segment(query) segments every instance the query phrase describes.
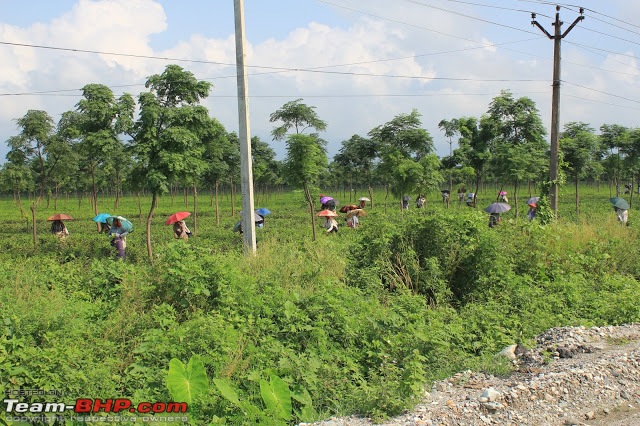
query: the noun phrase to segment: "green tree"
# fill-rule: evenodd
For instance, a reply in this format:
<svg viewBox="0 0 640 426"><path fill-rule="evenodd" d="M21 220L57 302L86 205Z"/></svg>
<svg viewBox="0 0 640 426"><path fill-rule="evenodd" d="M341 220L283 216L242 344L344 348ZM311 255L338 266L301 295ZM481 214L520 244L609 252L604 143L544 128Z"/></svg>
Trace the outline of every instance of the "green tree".
<svg viewBox="0 0 640 426"><path fill-rule="evenodd" d="M411 184L407 181L412 176L417 179L422 177L418 170L422 170L421 165L415 168L403 160L410 160L416 162L433 151L433 141L428 131L420 127L422 123L418 111L414 109L410 114L399 114L390 121L371 130L368 135L375 143L381 159L380 170L389 190L400 199L399 205L402 209L401 197L411 190L415 190L420 184L419 180ZM403 194L398 192L407 191ZM403 170L398 170L399 166Z"/></svg>
<svg viewBox="0 0 640 426"><path fill-rule="evenodd" d="M215 204L216 222L219 226L219 200L218 195L219 185L222 178L226 178L229 174L230 167L226 160L230 152L238 151L238 145L232 146L232 141L223 125L217 119L212 119L208 132L208 136L202 140L204 148L203 159L206 165L202 173L202 179L205 185L214 191L215 198ZM214 198L211 198L211 205L213 205Z"/></svg>
<svg viewBox="0 0 640 426"><path fill-rule="evenodd" d="M260 189L265 196L269 188L282 183L282 178L279 173L281 172L281 163L275 159L276 155L274 150L270 147L268 143L263 141L259 137L255 136L251 138L251 144L253 175L254 182L258 189L255 194L260 195Z"/></svg>
<svg viewBox="0 0 640 426"><path fill-rule="evenodd" d="M459 125L456 119L448 120L444 119L439 122L438 127L445 132L445 138L447 136L450 147L449 156L453 156L453 152L452 148L453 142L453 138L459 131ZM449 190L451 194L453 191L453 185L452 168L448 168L449 172Z"/></svg>
<svg viewBox="0 0 640 426"><path fill-rule="evenodd" d="M8 143L10 150L8 156L15 158L21 157L24 163L31 166L35 173L35 179L39 184L40 194L38 199L44 195L50 174L50 167L47 167L46 158L51 147L55 142L53 137L55 128L53 120L46 111L38 110L30 110L22 117L15 120L22 131L18 135L9 139Z"/></svg>
<svg viewBox="0 0 640 426"><path fill-rule="evenodd" d="M378 155L378 150L375 141L358 135L353 135L351 138L342 142L342 146L338 153L334 157L334 161L344 172L348 179L351 188L353 188L353 184L366 184L372 207L374 202L372 187L372 173L374 169L374 163Z"/></svg>
<svg viewBox="0 0 640 426"><path fill-rule="evenodd" d="M280 126L275 127L271 133L274 140L283 140L290 130L295 130L294 134L289 134L287 141L287 156L284 166L284 171L294 185L302 186L310 211L314 242L316 238L314 207L310 189L319 184L319 178L326 169L328 165L325 147L326 142L321 139L316 132L326 130L327 123L318 117L315 108L302 103L302 98L287 103L270 115L270 122L283 122ZM308 129L316 130L312 135L304 135L303 132Z"/></svg>
<svg viewBox="0 0 640 426"><path fill-rule="evenodd" d="M632 206L634 192L633 188L636 187L638 180L638 176L640 173L640 129L636 128L633 129L629 129L627 141L625 148L625 160L624 165L631 177L630 206Z"/></svg>
<svg viewBox="0 0 640 426"><path fill-rule="evenodd" d="M285 138L293 128L295 134L300 134L309 129L313 129L317 132L325 131L327 126L326 122L320 119L315 111L315 108L302 103L302 98L297 100L288 102L279 109L270 115L270 122L283 122L280 126L274 128L271 133L274 140L281 140Z"/></svg>
<svg viewBox="0 0 640 426"><path fill-rule="evenodd" d="M454 156L462 168L470 167L474 170L475 180L475 190L473 191L476 198L482 181L491 159L491 148L495 135L494 127L489 116L483 116L479 119L472 117L463 117L456 120L460 137L458 143L459 147L454 152Z"/></svg>
<svg viewBox="0 0 640 426"><path fill-rule="evenodd" d="M61 128L66 136L77 140L76 151L79 155L80 170L88 174L91 179L91 199L95 214L99 213L97 180L99 173L103 179L106 174L106 168L123 161L123 144L118 135L129 133L132 129L135 104L132 96L128 94L123 95L117 100L109 87L99 84L88 84L83 87L83 99L79 101L75 111L66 113L63 119ZM120 165L115 165L114 169L119 170ZM120 189L118 185L116 192Z"/></svg>
<svg viewBox="0 0 640 426"><path fill-rule="evenodd" d="M133 168L133 175L136 181L144 184L153 195L146 225L146 240L148 255L152 260L151 231L151 223L158 196L168 191L170 182L177 178L188 175L194 162L201 161L204 150L199 138L199 129L206 127L210 120L206 108L198 105L199 101L208 96L211 84L204 81L199 81L189 72L176 65L168 65L162 74L149 77L145 86L151 90L139 94L140 114L134 128L131 148L136 162Z"/></svg>
<svg viewBox="0 0 640 426"><path fill-rule="evenodd" d="M502 91L500 96L495 97L489 105L488 114L495 130L496 138L493 144L493 167L499 178L512 181L514 186L515 213L518 217L518 190L521 183L535 179L544 174L548 146L544 138L546 132L535 104L530 98L526 97L515 99L509 91Z"/></svg>
<svg viewBox="0 0 640 426"><path fill-rule="evenodd" d="M611 159L609 162L611 172L610 177L614 182L616 190L616 196L620 196L620 183L623 178L622 169L625 149L628 145L629 131L627 127L617 124L603 124L600 128L601 133L600 137L603 148L609 149Z"/></svg>
<svg viewBox="0 0 640 426"><path fill-rule="evenodd" d="M563 166L566 170L568 174L572 176L575 186L576 215L579 215L579 207L580 203L579 192L579 184L580 178L585 177L592 164L596 162L598 154L600 150L600 144L598 138L595 134L595 130L585 123L581 122L566 123L560 141L560 147L564 163Z"/></svg>
<svg viewBox="0 0 640 426"><path fill-rule="evenodd" d="M310 189L318 187L319 183L319 178L327 166L327 158L326 154L319 144L315 135L291 134L287 141L287 154L284 164L284 172L287 177L289 182L303 189L305 197L309 207L311 221L313 240L316 241L315 213Z"/></svg>

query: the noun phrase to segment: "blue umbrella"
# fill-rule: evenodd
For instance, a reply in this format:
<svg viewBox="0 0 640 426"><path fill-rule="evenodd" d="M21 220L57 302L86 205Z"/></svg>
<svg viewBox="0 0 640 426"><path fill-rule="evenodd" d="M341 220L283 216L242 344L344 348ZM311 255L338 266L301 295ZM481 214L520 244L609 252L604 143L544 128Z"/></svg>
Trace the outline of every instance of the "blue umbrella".
<svg viewBox="0 0 640 426"><path fill-rule="evenodd" d="M93 221L99 223L107 223L107 219L112 216L111 215L107 213L101 213L99 214L93 218Z"/></svg>
<svg viewBox="0 0 640 426"><path fill-rule="evenodd" d="M269 209L265 208L260 208L255 210L256 213L262 216L265 216L271 213L271 212Z"/></svg>
<svg viewBox="0 0 640 426"><path fill-rule="evenodd" d="M486 212L491 213L503 213L510 210L511 206L505 203L502 203L497 202L493 203L485 209Z"/></svg>
<svg viewBox="0 0 640 426"><path fill-rule="evenodd" d="M119 219L122 225L122 228L126 230L128 232L132 232L133 228L133 224L127 219L121 216L111 216L106 219L106 220L109 225L112 226L113 222L115 219Z"/></svg>
<svg viewBox="0 0 640 426"><path fill-rule="evenodd" d="M624 199L620 197L614 197L609 199L609 201L617 208L625 210L630 208L628 202Z"/></svg>

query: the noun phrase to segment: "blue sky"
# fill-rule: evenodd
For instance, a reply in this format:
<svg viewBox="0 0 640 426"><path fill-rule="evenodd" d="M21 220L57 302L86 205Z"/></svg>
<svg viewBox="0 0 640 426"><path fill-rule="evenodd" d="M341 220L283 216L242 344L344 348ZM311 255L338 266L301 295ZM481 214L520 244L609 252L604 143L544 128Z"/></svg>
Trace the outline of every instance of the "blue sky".
<svg viewBox="0 0 640 426"><path fill-rule="evenodd" d="M448 154L449 145L437 123L443 119L482 115L501 89L511 90L516 97L527 96L535 100L546 127L550 125L551 85L553 42L530 24L530 11L538 13L537 20L551 32L555 5L531 0L266 0L245 0L248 51L251 133L270 143L268 115L290 100L301 98L329 123L325 137L331 157L337 152L342 141L356 134L365 136L369 130L415 108L422 114L423 126L432 134L439 156ZM0 163L8 150L4 141L18 132L14 121L31 109L46 109L57 122L63 112L74 109L84 84L101 83L112 87L116 95L126 91L138 96L148 75L161 73L166 65L174 62L215 85L205 104L229 131L237 130L237 115L233 1L170 0L32 0L19 2L0 0L0 107ZM583 120L596 129L606 122L637 127L640 108L640 67L638 63L640 3L621 0L606 1L589 0L582 3L586 17L563 41L561 124ZM6 45L12 43L186 60L149 59ZM577 7L562 4L563 31L578 16ZM271 143L281 159L284 154L284 143Z"/></svg>

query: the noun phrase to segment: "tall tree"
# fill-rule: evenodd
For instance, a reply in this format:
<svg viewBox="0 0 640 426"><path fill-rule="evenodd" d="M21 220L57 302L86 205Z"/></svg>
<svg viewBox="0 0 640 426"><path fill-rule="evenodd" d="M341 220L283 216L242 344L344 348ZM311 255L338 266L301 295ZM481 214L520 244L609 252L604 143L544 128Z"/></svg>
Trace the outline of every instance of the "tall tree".
<svg viewBox="0 0 640 426"><path fill-rule="evenodd" d="M483 116L479 119L472 117L464 117L457 119L457 123L460 136L458 143L459 147L454 152L454 156L458 161L462 167L470 167L474 170L475 180L475 189L473 192L476 198L482 181L491 159L491 148L495 135L494 127L489 116Z"/></svg>
<svg viewBox="0 0 640 426"><path fill-rule="evenodd" d="M314 206L310 190L315 187L321 174L327 167L327 160L325 147L326 143L318 136L317 132L326 130L327 123L319 118L314 107L302 103L302 98L287 103L270 115L270 122L281 122L282 124L274 128L271 133L274 140L283 140L290 131L294 130L294 134L289 134L287 141L287 157L285 161L285 172L293 183L302 187L309 207L314 242L316 238ZM316 131L310 135L302 133L309 128Z"/></svg>
<svg viewBox="0 0 640 426"><path fill-rule="evenodd" d="M327 123L319 118L314 107L302 103L302 99L298 99L287 103L270 115L270 122L283 122L280 126L274 128L271 133L274 140L283 140L292 129L294 134L300 134L309 129L314 129L316 133L326 130Z"/></svg>
<svg viewBox="0 0 640 426"><path fill-rule="evenodd" d="M98 188L97 181L99 171L104 176L106 168L118 162L122 162L123 148L119 135L131 132L133 125L133 118L135 105L132 95L124 94L117 101L110 87L99 84L88 84L83 87L83 98L79 101L75 112L66 113L62 121L65 134L70 137L75 136L78 141L76 146L80 159L80 168L91 177L91 197L95 215L99 213L98 200ZM121 166L115 165L116 170ZM115 190L119 192L119 187Z"/></svg>
<svg viewBox="0 0 640 426"><path fill-rule="evenodd" d="M453 156L453 152L452 148L453 142L453 138L459 131L459 125L456 119L448 120L444 119L439 122L438 127L445 132L445 138L447 136L450 147L449 156ZM450 167L449 172L449 190L451 194L453 191L453 185L452 172Z"/></svg>
<svg viewBox="0 0 640 426"><path fill-rule="evenodd" d="M281 168L281 164L275 159L276 155L274 150L270 147L268 143L263 141L255 135L251 140L253 174L254 182L258 188L257 194L260 194L260 188L265 196L270 186L279 185L282 181L280 174Z"/></svg>
<svg viewBox="0 0 640 426"><path fill-rule="evenodd" d="M321 148L314 135L298 134L291 134L287 140L287 155L284 164L284 170L289 182L303 189L310 213L313 240L316 241L315 214L313 204L313 198L311 195L311 190L317 188L319 184L319 178L321 174L327 167L327 157L325 152Z"/></svg>
<svg viewBox="0 0 640 426"><path fill-rule="evenodd" d="M580 203L579 192L579 180L586 175L591 165L597 161L598 152L600 151L600 144L598 138L595 134L595 130L585 123L581 122L571 122L564 125L564 130L560 137L560 147L564 164L563 166L573 178L575 190L576 215L579 215L579 207Z"/></svg>
<svg viewBox="0 0 640 426"><path fill-rule="evenodd" d="M493 166L496 174L502 178L511 180L514 186L515 214L518 215L518 188L523 181L534 179L542 175L548 148L544 136L546 132L535 103L529 97L522 97L516 100L509 91L502 91L500 96L495 97L489 105L488 113L496 133L496 138L493 148Z"/></svg>
<svg viewBox="0 0 640 426"><path fill-rule="evenodd" d="M30 164L36 175L36 180L39 184L40 192L40 197L44 196L49 177L51 166L47 167L46 160L49 151L52 145L56 142L53 137L55 128L53 120L46 111L38 110L30 110L22 117L15 120L22 131L15 137L10 138L8 142L11 156L23 157L26 164Z"/></svg>
<svg viewBox="0 0 640 426"><path fill-rule="evenodd" d="M625 148L627 147L629 135L629 130L627 127L617 124L603 124L600 128L601 134L600 136L603 147L609 149L612 159L610 163L613 169L611 178L613 179L616 189L616 196L620 196L620 184L622 177L622 171Z"/></svg>
<svg viewBox="0 0 640 426"><path fill-rule="evenodd" d="M399 205L402 209L401 197L406 194L399 194L398 191L405 191L414 190L420 182L416 182L413 188L408 183L409 176L413 174L416 179L421 172L421 167L410 167L406 160L410 160L416 162L433 151L433 141L429 133L421 127L420 113L414 109L411 113L398 115L388 122L371 130L368 135L376 144L381 159L380 170L387 184L387 189L400 198ZM397 170L401 167L402 171Z"/></svg>
<svg viewBox="0 0 640 426"><path fill-rule="evenodd" d="M154 211L159 195L168 191L170 182L179 177L185 176L190 172L192 163L201 159L204 149L198 136L198 130L209 123L209 117L205 108L198 105L200 100L208 96L211 84L204 81L199 81L189 72L176 65L168 65L162 74L149 77L145 85L150 90L139 95L140 114L133 131L132 152L136 161L133 170L133 175L138 182L143 182L152 195L152 199L146 225L146 240L148 255L152 260L151 225Z"/></svg>

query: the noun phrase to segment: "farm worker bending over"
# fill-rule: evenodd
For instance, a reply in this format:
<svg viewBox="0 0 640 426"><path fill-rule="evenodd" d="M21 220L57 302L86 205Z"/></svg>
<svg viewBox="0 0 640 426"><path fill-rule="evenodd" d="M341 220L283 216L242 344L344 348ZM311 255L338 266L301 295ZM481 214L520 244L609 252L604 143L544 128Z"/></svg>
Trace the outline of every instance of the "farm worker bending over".
<svg viewBox="0 0 640 426"><path fill-rule="evenodd" d="M185 239L185 240L191 237L191 232L187 226L184 220L180 220L180 221L174 223L173 228L174 233L174 237L177 239Z"/></svg>
<svg viewBox="0 0 640 426"><path fill-rule="evenodd" d="M53 221L52 222L51 229L51 233L62 239L66 238L69 234L68 229L67 229L65 224L60 220L55 220Z"/></svg>
<svg viewBox="0 0 640 426"><path fill-rule="evenodd" d="M325 226L327 229L326 233L329 234L333 232L337 233L338 231L338 223L334 217L327 217L329 216L325 217Z"/></svg>
<svg viewBox="0 0 640 426"><path fill-rule="evenodd" d="M111 245L115 247L117 251L117 258L125 260L126 235L130 232L123 227L121 221L118 219L114 219L111 227L107 235L115 237L111 241Z"/></svg>

